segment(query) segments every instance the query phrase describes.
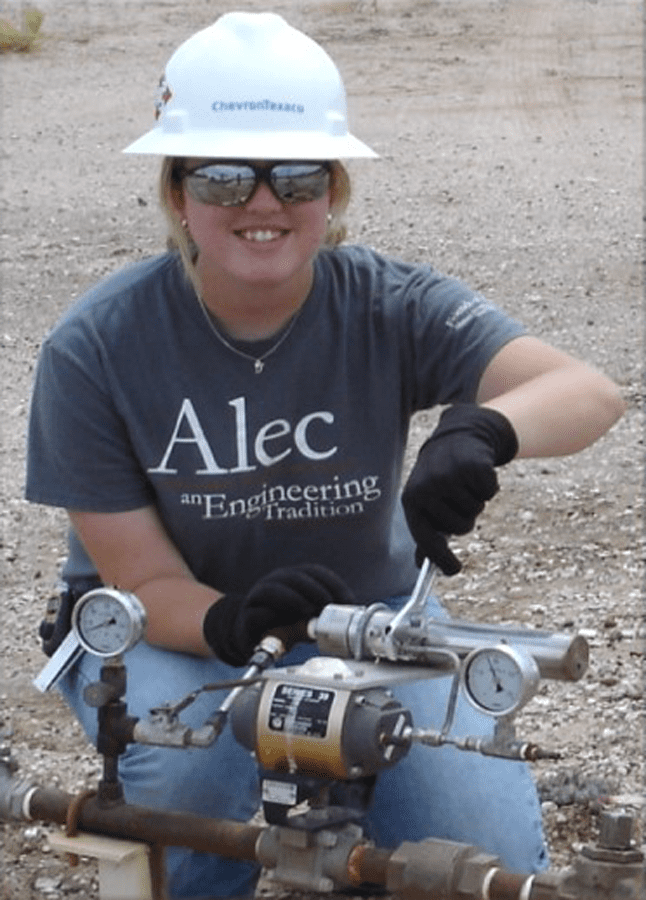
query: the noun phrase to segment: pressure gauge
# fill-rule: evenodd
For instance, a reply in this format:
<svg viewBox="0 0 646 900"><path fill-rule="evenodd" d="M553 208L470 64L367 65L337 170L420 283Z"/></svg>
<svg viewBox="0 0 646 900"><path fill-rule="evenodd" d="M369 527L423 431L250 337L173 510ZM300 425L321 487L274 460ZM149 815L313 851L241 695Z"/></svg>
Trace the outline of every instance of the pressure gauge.
<svg viewBox="0 0 646 900"><path fill-rule="evenodd" d="M474 707L492 716L504 716L516 711L526 703L535 694L539 680L539 669L533 657L527 653L505 644L500 644L494 647L485 647L473 650L464 661L462 672L462 682L467 698Z"/></svg>
<svg viewBox="0 0 646 900"><path fill-rule="evenodd" d="M134 646L142 637L146 623L145 609L141 602L134 594L109 587L101 587L84 594L77 602L72 613L72 628L81 646L87 651L100 657L109 657L119 655Z"/></svg>

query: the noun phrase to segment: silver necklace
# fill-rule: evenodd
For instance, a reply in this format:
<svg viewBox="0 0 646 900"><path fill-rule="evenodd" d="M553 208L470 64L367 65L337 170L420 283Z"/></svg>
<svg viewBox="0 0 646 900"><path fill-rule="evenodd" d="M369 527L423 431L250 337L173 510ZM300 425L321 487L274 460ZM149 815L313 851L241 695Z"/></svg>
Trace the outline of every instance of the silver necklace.
<svg viewBox="0 0 646 900"><path fill-rule="evenodd" d="M229 342L219 331L200 294L198 292L197 297L200 307L211 330L221 344L235 354L253 363L255 374L259 375L263 372L265 365L265 360L276 351L287 338L291 332L300 314L300 309L295 313L275 343L267 349L264 353L257 357L251 354L248 354Z"/></svg>

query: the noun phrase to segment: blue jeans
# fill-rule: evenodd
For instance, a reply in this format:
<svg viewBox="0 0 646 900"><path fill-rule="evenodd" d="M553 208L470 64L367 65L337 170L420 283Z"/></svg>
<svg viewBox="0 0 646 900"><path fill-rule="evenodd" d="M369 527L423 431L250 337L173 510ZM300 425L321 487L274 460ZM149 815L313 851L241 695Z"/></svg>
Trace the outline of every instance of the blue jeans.
<svg viewBox="0 0 646 900"><path fill-rule="evenodd" d="M430 836L470 843L499 856L506 867L521 872L539 871L549 864L543 836L540 806L531 774L524 763L486 757L450 747L430 748L414 745L402 761L379 776L366 826L369 835L380 847L396 847L404 840L417 841ZM131 744L120 760L120 772L127 802L143 806L192 812L203 816L248 820L260 806L256 766L250 754L235 742L227 727L214 746L206 749L170 749ZM216 659L205 659L154 648L142 642L126 654L128 677L127 703L130 716L146 717L151 707L175 702L203 684L234 677L240 673ZM252 895L259 871L255 864L239 862L183 848L168 848L166 855L168 891L172 898L240 897ZM411 713L416 727L442 728L451 679L443 677L409 683L394 692ZM96 712L82 701L85 684L99 679L101 661L86 653L58 685L92 742L96 742ZM492 733L492 720L474 710L463 697L459 699L452 733L458 736ZM207 692L181 713L182 722L198 728L227 694ZM300 645L283 658L281 665L296 664L315 654L313 646ZM440 606L431 600L430 615L446 617Z"/></svg>

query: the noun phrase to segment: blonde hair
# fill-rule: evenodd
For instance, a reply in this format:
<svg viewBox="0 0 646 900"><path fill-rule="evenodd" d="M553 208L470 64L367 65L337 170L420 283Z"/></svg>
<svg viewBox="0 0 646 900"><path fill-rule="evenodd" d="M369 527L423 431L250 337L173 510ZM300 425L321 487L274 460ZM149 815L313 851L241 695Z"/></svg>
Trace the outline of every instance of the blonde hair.
<svg viewBox="0 0 646 900"><path fill-rule="evenodd" d="M165 157L162 161L158 186L159 200L168 224L167 249L178 250L187 276L199 294L201 290L195 266L197 255L197 249L179 215L178 210L182 197L181 173L186 159L180 157ZM339 245L345 238L347 230L344 221L344 216L350 200L351 192L350 178L346 169L340 161L334 159L331 163L329 218L323 246L331 248Z"/></svg>

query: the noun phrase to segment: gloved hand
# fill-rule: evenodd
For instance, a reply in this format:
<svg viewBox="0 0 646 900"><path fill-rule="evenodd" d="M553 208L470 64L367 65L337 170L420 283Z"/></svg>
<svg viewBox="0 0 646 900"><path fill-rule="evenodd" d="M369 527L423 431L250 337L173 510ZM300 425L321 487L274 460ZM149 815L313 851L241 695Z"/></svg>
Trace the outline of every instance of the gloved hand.
<svg viewBox="0 0 646 900"><path fill-rule="evenodd" d="M203 621L203 633L206 641L220 659L233 666L242 666L247 662L260 640L270 631L303 623L316 616L329 604L353 604L355 600L351 590L334 572L319 564L302 564L278 569L260 579L246 595L230 593L223 596L208 609ZM304 631L298 638L306 639Z"/></svg>
<svg viewBox="0 0 646 900"><path fill-rule="evenodd" d="M409 529L417 545L416 559L419 565L423 556L437 564L447 576L460 572L461 564L448 546L446 535L465 534L472 529L487 500L491 499L500 488L494 468L510 461L518 451L518 442L514 429L506 417L498 411L473 404L457 404L446 409L441 415L436 429L422 446L402 494L402 501Z"/></svg>

